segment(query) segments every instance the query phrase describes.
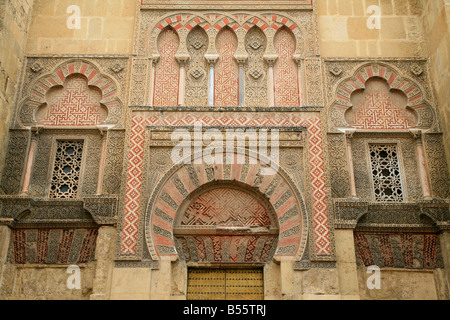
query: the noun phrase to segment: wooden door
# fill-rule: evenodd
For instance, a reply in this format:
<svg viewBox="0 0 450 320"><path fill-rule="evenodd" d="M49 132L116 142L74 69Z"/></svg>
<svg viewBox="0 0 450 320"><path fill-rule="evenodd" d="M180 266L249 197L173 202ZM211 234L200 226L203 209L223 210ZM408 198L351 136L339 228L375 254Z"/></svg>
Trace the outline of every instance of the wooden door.
<svg viewBox="0 0 450 320"><path fill-rule="evenodd" d="M264 300L264 292L263 269L189 269L188 280L188 291L187 300Z"/></svg>

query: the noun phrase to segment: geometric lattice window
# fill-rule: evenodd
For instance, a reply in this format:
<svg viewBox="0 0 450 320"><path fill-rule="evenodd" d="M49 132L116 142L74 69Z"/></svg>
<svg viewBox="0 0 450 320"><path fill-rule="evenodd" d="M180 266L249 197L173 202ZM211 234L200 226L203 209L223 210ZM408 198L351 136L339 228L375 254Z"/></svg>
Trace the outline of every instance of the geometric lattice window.
<svg viewBox="0 0 450 320"><path fill-rule="evenodd" d="M57 141L57 147L50 191L50 198L77 198L80 176L84 141Z"/></svg>
<svg viewBox="0 0 450 320"><path fill-rule="evenodd" d="M404 198L402 189L400 169L398 154L396 145L385 145L374 144L369 146L370 148L370 155L372 174L376 201L389 202L402 202Z"/></svg>

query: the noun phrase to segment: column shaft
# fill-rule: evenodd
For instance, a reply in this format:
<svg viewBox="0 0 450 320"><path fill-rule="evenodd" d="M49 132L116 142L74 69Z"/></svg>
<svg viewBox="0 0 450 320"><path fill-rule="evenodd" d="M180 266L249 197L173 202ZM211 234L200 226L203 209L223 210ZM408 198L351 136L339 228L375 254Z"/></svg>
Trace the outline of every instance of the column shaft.
<svg viewBox="0 0 450 320"><path fill-rule="evenodd" d="M37 136L35 135L37 131L36 132L32 132L32 134L30 146L28 153L27 161L25 171L23 182L22 190L22 194L28 194L30 186L31 176L33 170L35 155L35 153L37 145Z"/></svg>
<svg viewBox="0 0 450 320"><path fill-rule="evenodd" d="M103 191L102 189L103 185L104 173L106 157L107 147L107 132L102 132L102 145L100 161L99 167L99 171L97 183L97 188L96 193L97 195L101 195Z"/></svg>

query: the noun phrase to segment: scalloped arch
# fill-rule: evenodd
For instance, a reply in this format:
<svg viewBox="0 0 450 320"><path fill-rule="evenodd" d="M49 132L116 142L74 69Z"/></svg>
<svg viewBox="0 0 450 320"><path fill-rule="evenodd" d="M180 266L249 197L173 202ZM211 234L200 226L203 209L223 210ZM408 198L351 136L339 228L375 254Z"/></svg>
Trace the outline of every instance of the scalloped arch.
<svg viewBox="0 0 450 320"><path fill-rule="evenodd" d="M68 77L78 74L84 76L87 80L87 85L99 89L102 95L100 103L108 109L108 118L104 121L103 125L115 125L120 122L122 114L122 104L119 98L120 90L118 84L107 75L103 74L100 70L102 70L92 62L84 60L70 60L59 65L50 73L43 75L37 79L31 87L27 97L22 104L19 113L19 121L22 126L31 126L36 125L36 112L40 106L46 103L46 94L53 88L58 87L62 87Z"/></svg>
<svg viewBox="0 0 450 320"><path fill-rule="evenodd" d="M158 34L168 26L172 27L178 32L185 28L188 32L198 25L199 25L206 31L214 28L218 32L227 26L235 31L242 28L248 32L253 26L257 26L267 35L270 29L276 31L282 27L285 26L291 30L294 34L298 44L296 53L300 55L305 47L305 41L303 35L305 31L296 23L286 16L279 14L269 14L257 15L253 13L226 14L222 13L209 13L203 14L184 12L175 14L171 13L164 16L150 28L149 47L147 51L150 52L157 47L157 40Z"/></svg>
<svg viewBox="0 0 450 320"><path fill-rule="evenodd" d="M351 100L352 94L356 91L366 89L366 84L370 79L379 78L385 80L388 85L390 90L397 90L403 93L407 98L407 103L406 107L410 108L416 112L418 116L417 128L431 128L434 124L436 119L435 114L432 108L425 99L424 91L422 87L412 80L407 77L402 76L400 72L393 67L386 64L378 63L370 63L359 67L353 75L341 81L336 88L335 100L332 105L331 120L335 127L351 127L346 121L344 115L347 110L353 107Z"/></svg>

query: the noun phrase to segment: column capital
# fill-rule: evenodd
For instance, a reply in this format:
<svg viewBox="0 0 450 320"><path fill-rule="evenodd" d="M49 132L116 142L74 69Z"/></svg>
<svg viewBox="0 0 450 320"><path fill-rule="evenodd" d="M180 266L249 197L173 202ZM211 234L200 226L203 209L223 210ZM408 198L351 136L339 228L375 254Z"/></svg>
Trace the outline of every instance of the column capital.
<svg viewBox="0 0 450 320"><path fill-rule="evenodd" d="M31 134L31 139L32 141L36 141L39 135L43 128L42 126L33 126L30 128Z"/></svg>
<svg viewBox="0 0 450 320"><path fill-rule="evenodd" d="M346 135L347 139L352 139L354 135L357 131L357 129L353 128L346 128L344 129L343 129L338 130L342 132Z"/></svg>
<svg viewBox="0 0 450 320"><path fill-rule="evenodd" d="M301 66L304 60L304 59L301 55L297 54L296 53L293 57L294 61L295 60L299 67Z"/></svg>
<svg viewBox="0 0 450 320"><path fill-rule="evenodd" d="M219 59L219 55L217 54L206 54L205 57L209 64L210 68L214 68L217 61Z"/></svg>
<svg viewBox="0 0 450 320"><path fill-rule="evenodd" d="M102 126L97 126L97 130L98 129L100 133L103 138L106 137L107 133L109 129L109 126L100 125Z"/></svg>
<svg viewBox="0 0 450 320"><path fill-rule="evenodd" d="M274 67L274 65L277 59L278 59L278 55L276 54L267 54L269 55L264 55L264 60L268 63L269 67Z"/></svg>
<svg viewBox="0 0 450 320"><path fill-rule="evenodd" d="M422 134L423 136L423 131L420 129L411 129L409 130L410 134L414 137L413 138L421 142Z"/></svg>
<svg viewBox="0 0 450 320"><path fill-rule="evenodd" d="M235 60L236 59L238 63L240 68L242 68L247 61L248 59L248 54L236 54L235 56Z"/></svg>
<svg viewBox="0 0 450 320"><path fill-rule="evenodd" d="M181 67L185 67L185 66L190 59L190 55L188 54L176 54L175 57L180 65Z"/></svg>
<svg viewBox="0 0 450 320"><path fill-rule="evenodd" d="M160 59L160 55L159 54L155 54L150 57L152 65L152 67L155 67L157 63L158 63Z"/></svg>

